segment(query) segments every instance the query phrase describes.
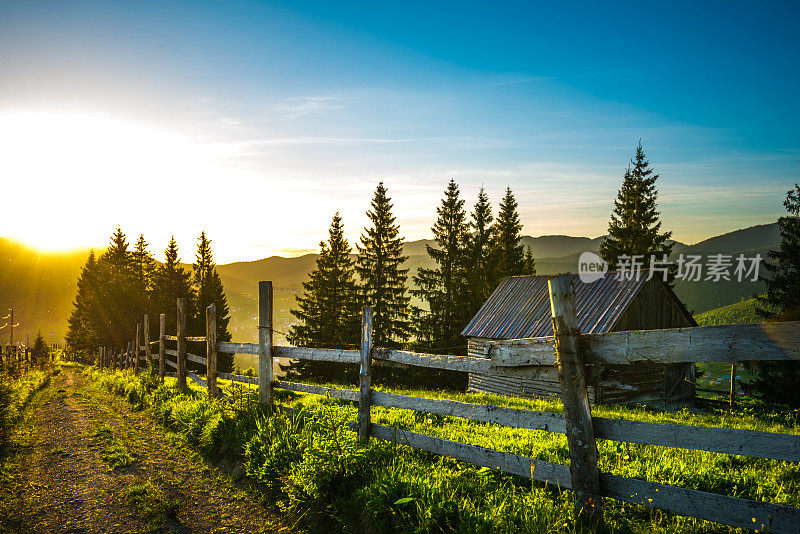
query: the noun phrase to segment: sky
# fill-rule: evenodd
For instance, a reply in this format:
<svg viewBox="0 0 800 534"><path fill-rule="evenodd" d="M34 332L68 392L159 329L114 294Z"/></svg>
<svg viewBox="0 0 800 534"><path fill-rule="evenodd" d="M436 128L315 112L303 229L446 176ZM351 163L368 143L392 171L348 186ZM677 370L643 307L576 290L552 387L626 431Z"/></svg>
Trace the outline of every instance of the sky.
<svg viewBox="0 0 800 534"><path fill-rule="evenodd" d="M678 241L693 243L713 235L778 219L785 194L800 177L800 3L628 2L483 2L22 2L0 1L0 181L3 201L0 234L47 250L104 246L117 224L134 240L142 232L159 260L171 234L176 236L185 262L192 258L198 233L207 231L219 263L312 252L326 235L333 214L340 211L351 245L368 222L365 214L377 183L382 180L390 191L401 232L408 240L428 238L446 182L455 178L470 209L482 184L496 207L507 186L516 193L525 235L603 236L623 172L640 140L659 178L659 205L665 226Z"/></svg>

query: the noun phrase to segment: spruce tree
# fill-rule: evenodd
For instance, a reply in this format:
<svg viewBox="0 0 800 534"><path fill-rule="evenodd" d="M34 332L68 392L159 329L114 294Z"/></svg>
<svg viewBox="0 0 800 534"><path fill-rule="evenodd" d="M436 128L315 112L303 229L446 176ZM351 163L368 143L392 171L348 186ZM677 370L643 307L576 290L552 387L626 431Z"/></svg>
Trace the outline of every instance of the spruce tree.
<svg viewBox="0 0 800 534"><path fill-rule="evenodd" d="M352 249L345 238L340 215L336 213L332 219L327 242L320 242L320 253L315 267L309 275L309 280L303 283L303 294L296 296L297 308L289 311L299 322L291 327L287 340L295 346L333 348L356 348L360 341L360 316L359 291L355 280L354 261L351 255ZM340 380L353 373L353 368L345 370L340 364L302 360L289 368L289 377L305 377L310 375L317 379Z"/></svg>
<svg viewBox="0 0 800 534"><path fill-rule="evenodd" d="M151 318L156 311L152 299L154 294L152 294L157 265L156 261L149 249L149 244L141 233L135 244L131 256L133 288L137 299L136 303L137 315L141 321L144 314L148 314Z"/></svg>
<svg viewBox="0 0 800 534"><path fill-rule="evenodd" d="M481 187L477 201L472 211L470 224L471 230L468 246L469 261L468 278L468 317L474 316L486 300L493 289L492 248L492 225L493 219L490 202L484 188Z"/></svg>
<svg viewBox="0 0 800 534"><path fill-rule="evenodd" d="M608 229L609 234L601 244L600 255L609 265L610 269L616 269L618 258L624 255L633 256L642 256L644 267L649 267L651 258L659 261L665 256L671 253L673 244L667 243L673 232L661 232L662 225L657 208L658 193L655 186L656 181L659 177L650 167L640 141L634 158L625 173L622 184L617 196ZM671 273L670 280L674 277Z"/></svg>
<svg viewBox="0 0 800 534"><path fill-rule="evenodd" d="M102 345L121 348L135 337L137 318L139 309L140 295L136 294L134 279L132 257L127 238L118 226L111 238L110 245L98 260L97 293L96 304L99 317L98 333Z"/></svg>
<svg viewBox="0 0 800 534"><path fill-rule="evenodd" d="M367 214L372 224L370 228L365 228L357 247L359 253L356 268L362 287L362 303L374 307L373 324L373 342L374 346L398 347L408 340L411 334L410 311L410 298L407 294L406 284L408 270L400 267L407 257L403 255L403 239L399 234L399 229L392 214L392 205L382 181L377 186L370 209Z"/></svg>
<svg viewBox="0 0 800 534"><path fill-rule="evenodd" d="M527 246L525 253L523 267L523 274L528 275L536 275L535 261L532 250L531 246Z"/></svg>
<svg viewBox="0 0 800 534"><path fill-rule="evenodd" d="M45 341L41 331L38 331L33 347L32 354L32 364L40 364L44 363L47 359L48 346Z"/></svg>
<svg viewBox="0 0 800 534"><path fill-rule="evenodd" d="M176 303L178 298L187 298L187 317L192 317L194 297L191 285L190 274L180 265L179 250L173 235L165 251L165 262L159 266L155 279L154 296L159 313L165 313L167 333L173 336L177 329L177 308Z"/></svg>
<svg viewBox="0 0 800 534"><path fill-rule="evenodd" d="M66 343L72 353L85 355L96 349L101 343L98 328L103 325L98 324L97 280L98 272L98 266L94 251L92 250L78 278L76 298L73 302L73 308L68 321L68 329L66 335Z"/></svg>
<svg viewBox="0 0 800 534"><path fill-rule="evenodd" d="M768 274L764 279L766 286L766 293L758 298L760 306L757 311L765 318L775 321L800 320L800 187L796 183L794 188L788 192L784 205L789 215L780 218L778 222L781 240L777 250L769 250L768 261L764 266ZM800 407L800 363L795 361L774 361L770 362L755 362L750 366L755 375L753 379L742 383L746 392L754 394L772 402L787 404L795 408Z"/></svg>
<svg viewBox="0 0 800 534"><path fill-rule="evenodd" d="M191 318L189 327L191 335L203 337L206 333L206 308L212 304L215 304L216 320L216 336L218 341L231 341L231 335L228 328L230 320L230 314L226 296L223 285L217 271L211 248L211 242L202 231L198 239L198 246L192 272L192 283L195 299L193 309L195 313ZM217 371L229 373L233 371L233 354L218 352ZM206 348L199 343L197 350Z"/></svg>
<svg viewBox="0 0 800 534"><path fill-rule="evenodd" d="M522 226L518 212L518 204L509 186L500 204L497 219L494 224L492 234L493 288L503 278L508 276L524 274L524 248L521 241L521 234Z"/></svg>
<svg viewBox="0 0 800 534"><path fill-rule="evenodd" d="M420 268L414 279L418 289L411 292L427 304L428 311L422 313L417 326L417 343L426 350L456 353L466 353L466 340L459 334L468 321L467 288L467 272L469 265L468 243L469 227L463 199L461 199L457 184L451 178L440 205L437 209L438 218L432 228L434 239L436 246L426 245L428 255L434 260L436 268Z"/></svg>
<svg viewBox="0 0 800 534"><path fill-rule="evenodd" d="M766 293L759 300L762 305L758 310L761 315L766 318L772 318L781 317L785 320L800 320L800 187L796 183L794 188L788 191L784 206L789 215L779 218L778 223L781 241L777 250L770 250L767 255L769 260L763 265L769 276L763 277L766 287Z"/></svg>

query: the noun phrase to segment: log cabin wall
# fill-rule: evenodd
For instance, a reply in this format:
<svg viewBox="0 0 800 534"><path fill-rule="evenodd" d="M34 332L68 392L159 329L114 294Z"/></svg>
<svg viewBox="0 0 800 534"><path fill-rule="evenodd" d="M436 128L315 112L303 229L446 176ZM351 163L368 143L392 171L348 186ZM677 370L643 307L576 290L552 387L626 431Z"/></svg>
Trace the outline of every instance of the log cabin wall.
<svg viewBox="0 0 800 534"><path fill-rule="evenodd" d="M694 364L675 364L669 365L641 362L634 364L619 366L609 366L601 370L595 369L587 377L587 388L590 402L595 403L632 405L643 404L662 409L673 410L692 405L695 393L694 388L695 371ZM633 299L609 299L609 305L624 303L624 310L608 310L613 314L619 314L617 319L607 331L639 330L697 326L691 316L674 294L661 280L655 278L640 285ZM482 392L530 398L557 398L560 394L560 387L554 367L539 369L531 368L532 379L519 379L471 373L468 382L468 391ZM492 339L479 337L468 337L468 356L486 357ZM602 315L605 311L596 309L592 313Z"/></svg>

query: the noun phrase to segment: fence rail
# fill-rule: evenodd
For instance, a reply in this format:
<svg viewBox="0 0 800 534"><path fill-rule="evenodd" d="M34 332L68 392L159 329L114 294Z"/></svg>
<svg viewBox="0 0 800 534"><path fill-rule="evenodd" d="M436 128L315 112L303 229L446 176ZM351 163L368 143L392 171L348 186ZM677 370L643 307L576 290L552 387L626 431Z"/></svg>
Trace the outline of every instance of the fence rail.
<svg viewBox="0 0 800 534"><path fill-rule="evenodd" d="M177 376L179 386L185 388L187 376L214 397L227 396L217 387L217 378L257 386L260 401L273 406L273 388L326 396L359 403L358 419L347 424L363 441L373 437L573 490L576 498L576 516L581 522L597 522L602 515L602 496L742 528L780 532L800 532L800 508L727 496L600 472L597 466L597 439L738 455L800 463L800 436L729 428L703 427L592 417L583 376L587 369L643 361L663 363L800 360L800 322L686 328L579 335L575 326L574 293L566 277L555 277L550 284L555 336L494 342L488 345L483 358L427 354L371 347L371 308L364 308L361 350L274 346L272 342L272 283L259 283L259 343L216 342L215 309L207 309L206 336L186 337L182 302L178 302L178 334L165 334L165 315L161 313L159 339L150 341L148 319L145 315L144 340L137 339L115 357L104 348L99 349L99 364L138 369L138 361L147 361L153 370L157 360L159 376ZM393 394L372 388L371 369L372 365L414 366L499 376L530 377L542 372L542 366L550 366L560 382L565 413L546 412ZM572 466L558 464L371 423L370 406L419 411L511 427L566 434ZM272 379L272 361L274 357L360 365L358 389L344 389ZM216 372L217 352L258 355L259 378ZM206 342L206 357L186 352L186 342ZM205 379L186 369L186 361L208 367ZM166 349L166 341L176 342L176 349ZM158 353L150 353L150 346L158 344ZM168 374L166 365L178 372ZM277 406L288 413L296 410Z"/></svg>

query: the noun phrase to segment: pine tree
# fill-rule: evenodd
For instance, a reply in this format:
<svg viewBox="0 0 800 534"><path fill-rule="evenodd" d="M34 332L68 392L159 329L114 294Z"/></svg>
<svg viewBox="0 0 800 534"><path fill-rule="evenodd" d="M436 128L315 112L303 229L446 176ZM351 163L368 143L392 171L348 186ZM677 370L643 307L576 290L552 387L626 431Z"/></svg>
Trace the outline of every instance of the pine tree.
<svg viewBox="0 0 800 534"><path fill-rule="evenodd" d="M101 343L97 329L99 325L97 319L97 286L98 266L94 251L92 250L78 278L76 298L73 302L73 309L68 320L68 330L66 334L66 342L71 352L85 355L96 349Z"/></svg>
<svg viewBox="0 0 800 534"><path fill-rule="evenodd" d="M206 308L212 304L215 304L216 318L216 336L218 341L231 341L231 335L227 328L231 319L225 291L214 262L211 247L211 242L202 231L198 239L198 246L192 272L192 283L195 299L193 307L195 313L191 318L189 328L191 335L203 337L206 333ZM218 357L217 368L219 372L233 372L233 354L219 352ZM197 351L205 347L198 346Z"/></svg>
<svg viewBox="0 0 800 534"><path fill-rule="evenodd" d="M125 347L135 336L138 311L138 304L140 296L136 294L133 270L132 256L127 239L119 226L118 226L111 238L109 246L98 260L98 265L96 308L99 315L97 331L102 345L113 347Z"/></svg>
<svg viewBox="0 0 800 534"><path fill-rule="evenodd" d="M32 354L32 363L35 364L39 363L39 364L43 363L47 360L48 346L45 341L41 331L38 331L33 347Z"/></svg>
<svg viewBox="0 0 800 534"><path fill-rule="evenodd" d="M503 278L509 276L524 274L524 248L521 241L521 234L522 226L518 212L518 204L509 186L500 204L497 219L493 227L492 236L492 257L494 268L493 287Z"/></svg>
<svg viewBox="0 0 800 534"><path fill-rule="evenodd" d="M525 253L523 267L523 274L530 275L536 275L535 261L532 250L531 246L527 246Z"/></svg>
<svg viewBox="0 0 800 534"><path fill-rule="evenodd" d="M155 259L148 248L149 244L141 233L134 246L131 256L133 287L135 295L137 298L137 316L142 320L142 316L146 314L152 317L156 311L152 302L153 297L152 293L157 266Z"/></svg>
<svg viewBox="0 0 800 534"><path fill-rule="evenodd" d="M769 275L765 278L766 294L759 299L762 305L758 311L764 318L773 318L781 316L786 320L800 320L800 187L796 183L794 188L788 191L784 206L789 215L778 219L779 230L781 239L778 250L769 250L768 255L769 261L763 265ZM778 309L777 313L769 310Z"/></svg>
<svg viewBox="0 0 800 534"><path fill-rule="evenodd" d="M643 266L648 267L652 259L660 261L663 257L671 253L673 244L667 243L673 232L661 232L661 223L657 206L658 195L655 184L659 177L650 167L640 141L634 158L625 173L622 186L618 192L608 229L609 236L605 238L600 248L600 255L609 265L612 270L618 267L618 259L622 256L642 256Z"/></svg>
<svg viewBox="0 0 800 534"><path fill-rule="evenodd" d="M796 183L794 188L788 192L784 204L789 216L781 217L778 221L781 240L777 250L770 250L768 254L769 262L764 265L769 275L764 278L767 293L759 298L758 312L770 320L784 321L789 320L800 320L800 187ZM754 379L741 383L748 394L754 394L772 402L787 404L795 408L800 407L800 363L795 361L775 361L771 362L754 362L751 367L755 374Z"/></svg>
<svg viewBox="0 0 800 534"><path fill-rule="evenodd" d="M435 268L420 268L414 279L418 289L411 292L428 305L428 312L422 314L418 321L417 342L427 350L449 352L453 353L466 352L466 340L460 336L460 332L468 321L467 291L468 247L469 225L457 184L451 178L440 206L437 210L438 217L432 228L436 247L426 246L427 252L437 265Z"/></svg>
<svg viewBox="0 0 800 534"><path fill-rule="evenodd" d="M492 248L492 224L493 218L491 210L491 205L483 187L480 188L478 199L473 210L470 223L471 229L468 246L469 258L468 281L468 317L474 316L486 300L493 289Z"/></svg>
<svg viewBox="0 0 800 534"><path fill-rule="evenodd" d="M356 266L356 270L362 284L362 301L367 305L374 306L373 325L373 342L374 346L395 347L407 341L411 335L410 312L410 298L407 294L406 284L408 270L400 267L407 257L403 255L403 239L399 234L399 230L391 211L393 206L382 181L380 182L371 203L371 208L367 214L373 226L364 229L358 249L359 255Z"/></svg>
<svg viewBox="0 0 800 534"><path fill-rule="evenodd" d="M174 236L172 236L165 251L165 261L159 267L155 277L154 294L159 313L165 313L167 333L173 336L177 329L177 310L176 303L178 298L187 298L187 317L192 317L194 296L191 286L190 276L180 264L179 251Z"/></svg>
<svg viewBox="0 0 800 534"><path fill-rule="evenodd" d="M327 242L320 242L320 253L315 267L309 275L309 280L303 283L304 294L296 296L297 308L289 311L299 321L290 330L287 340L295 346L334 348L353 348L358 346L360 339L360 318L359 291L355 280L354 261L351 255L352 249L345 238L340 216L338 212L333 217ZM300 361L289 368L289 377L300 377L313 376L318 379L338 380L344 378L343 374L353 374L353 369L344 370L340 365L323 362Z"/></svg>

